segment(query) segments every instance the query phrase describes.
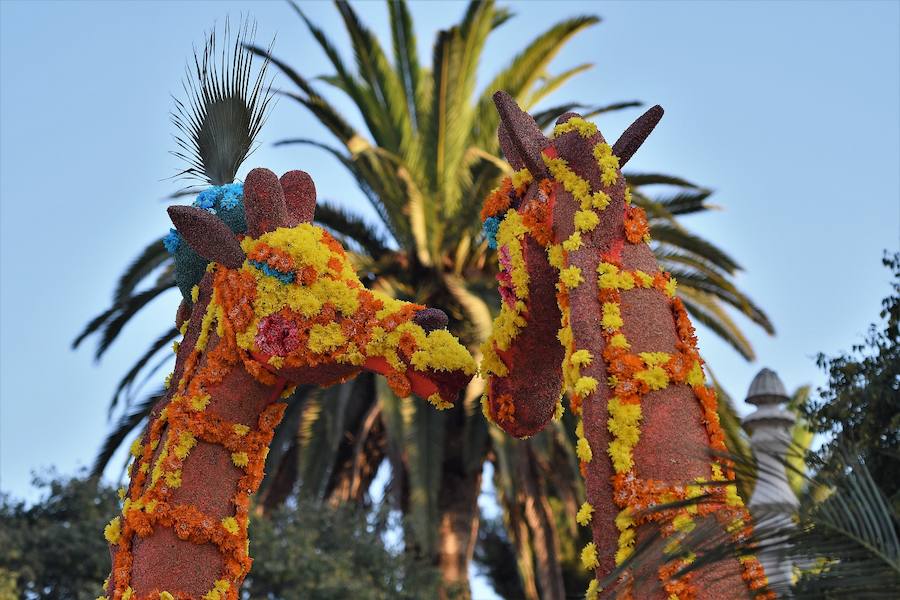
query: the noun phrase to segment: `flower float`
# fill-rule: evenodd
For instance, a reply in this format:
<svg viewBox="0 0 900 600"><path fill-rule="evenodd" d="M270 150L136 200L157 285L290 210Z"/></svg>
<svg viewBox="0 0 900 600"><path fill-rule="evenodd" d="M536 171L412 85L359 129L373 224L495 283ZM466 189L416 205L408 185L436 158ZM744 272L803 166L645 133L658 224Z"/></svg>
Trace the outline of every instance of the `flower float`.
<svg viewBox="0 0 900 600"><path fill-rule="evenodd" d="M731 465L705 451L726 451L714 392L707 387L692 325L675 291L675 279L660 269L649 246L649 229L644 211L630 204L629 191L620 170L645 140L663 114L658 105L641 116L611 148L594 125L572 112L559 117L551 139L545 138L532 118L502 91L494 96L501 119L498 135L503 152L515 170L486 200L481 214L488 243L498 248L501 311L483 348L482 375L488 380L482 404L486 417L509 433L522 438L537 432L562 411L562 395L567 392L576 421L577 452L588 495L577 516L578 524L590 527L593 540L581 552L583 565L596 573L586 597L687 598L731 598L746 594L767 597L765 573L753 557L721 562L679 578L676 574L695 557L679 548L679 540L704 519L735 536L748 536L752 524L735 487ZM653 577L634 578L627 568L614 584L602 590L599 584L632 554L637 542L658 533L664 536L672 560ZM706 500L664 510L649 509L703 496Z"/></svg>
<svg viewBox="0 0 900 600"><path fill-rule="evenodd" d="M283 401L297 384L330 385L353 377L364 369L382 374L396 394L426 397L437 409L449 408L474 374L475 364L468 351L445 328L448 319L441 311L398 300L362 286L341 245L327 231L311 223L316 193L310 176L294 170L279 178L266 169L253 169L241 188L231 188L246 220L247 235L238 235L208 206L173 206L168 210L177 231L166 241L174 252L188 248L209 263L180 312L184 337L179 347L168 396L155 407L147 430L132 448L131 482L125 494L122 514L111 521L104 532L113 552L113 569L105 591L111 600L198 598L220 600L238 598L238 590L251 565L247 536L249 499L261 482L268 445L286 407ZM213 188L206 197L224 199L229 192Z"/></svg>

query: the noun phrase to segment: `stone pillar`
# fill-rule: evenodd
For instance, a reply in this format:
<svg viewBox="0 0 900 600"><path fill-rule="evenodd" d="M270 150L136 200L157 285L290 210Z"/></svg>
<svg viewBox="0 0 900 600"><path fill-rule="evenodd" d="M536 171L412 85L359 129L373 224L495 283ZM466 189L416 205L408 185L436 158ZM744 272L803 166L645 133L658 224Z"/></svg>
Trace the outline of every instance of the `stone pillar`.
<svg viewBox="0 0 900 600"><path fill-rule="evenodd" d="M757 530L764 535L766 531L790 529L794 526L792 517L798 505L798 500L788 482L784 460L791 443L791 429L795 422L795 416L783 406L790 399L781 380L774 371L764 368L753 378L745 401L756 406L756 410L743 419L743 425L750 435L751 448L758 465L757 478L748 506L757 524ZM788 591L791 581L793 563L784 554L785 547L776 545L760 551L758 557L765 569L772 589L782 595Z"/></svg>

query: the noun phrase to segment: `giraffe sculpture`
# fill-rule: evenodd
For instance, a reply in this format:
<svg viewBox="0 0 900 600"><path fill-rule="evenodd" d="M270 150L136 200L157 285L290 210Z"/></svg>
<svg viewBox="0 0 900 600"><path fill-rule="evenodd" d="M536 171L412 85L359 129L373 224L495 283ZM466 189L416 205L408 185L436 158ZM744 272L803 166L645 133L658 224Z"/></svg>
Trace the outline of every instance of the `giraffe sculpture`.
<svg viewBox="0 0 900 600"><path fill-rule="evenodd" d="M440 409L450 407L476 370L470 354L445 328L448 319L442 311L394 299L363 287L339 242L312 221L316 201L313 180L303 171L290 171L280 178L264 168L250 171L241 190L238 183L213 189L232 196L227 208L234 209L241 193L247 234L239 238L223 220L224 206L171 206L168 211L181 239L210 265L190 292L192 302L183 302L177 317L183 333L168 393L153 409L147 429L131 450L134 456L121 516L114 518L104 531L114 560L111 575L103 589L110 600L202 598L206 600L235 599L251 564L247 531L251 495L260 484L269 443L286 407L283 401L297 384L329 385L349 379L365 369L384 375L399 396L420 395Z"/></svg>
<svg viewBox="0 0 900 600"><path fill-rule="evenodd" d="M576 516L580 525L590 527L593 541L580 553L585 568L595 571L586 598L621 596L644 599L767 597L765 574L754 557L734 558L680 577L674 577L694 557L679 550L678 541L701 521L739 537L750 534L749 516L729 479L734 477L727 461L712 458L703 449L725 451L713 390L707 388L692 326L675 291L675 280L660 269L649 246L649 231L644 211L630 204L630 195L620 169L638 149L663 115L659 105L644 113L611 148L596 127L573 112L560 117L549 140L510 96L500 91L493 97L501 118L498 134L502 150L516 172L486 199L481 216L490 245L498 247L501 306L491 337L484 343L481 373L488 380L483 405L486 417L514 436L531 436L562 411L561 396L567 390L577 422L577 451L588 497ZM657 532L666 537L666 553L676 557L657 572L636 577L627 570L604 589L599 584L632 554L636 545ZM646 509L703 496L706 501L653 512Z"/></svg>

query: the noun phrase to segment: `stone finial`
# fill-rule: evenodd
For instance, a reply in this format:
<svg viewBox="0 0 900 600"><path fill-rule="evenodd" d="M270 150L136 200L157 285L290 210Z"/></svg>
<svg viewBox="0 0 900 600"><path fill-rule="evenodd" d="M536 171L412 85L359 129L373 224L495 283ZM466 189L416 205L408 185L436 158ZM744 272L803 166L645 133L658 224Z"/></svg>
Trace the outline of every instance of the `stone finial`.
<svg viewBox="0 0 900 600"><path fill-rule="evenodd" d="M757 522L756 529L762 535L770 535L769 545L757 554L764 567L772 589L779 592L787 588L791 582L792 563L786 555L785 536L771 536L772 532L789 530L793 525L791 517L799 502L789 484L784 461L791 444L791 430L796 420L795 415L784 407L790 399L783 383L774 371L764 368L754 377L745 402L756 405L756 410L743 419L743 425L750 434L750 444L758 467L755 486L747 505Z"/></svg>
<svg viewBox="0 0 900 600"><path fill-rule="evenodd" d="M787 434L796 420L795 415L782 406L790 400L783 383L777 374L772 369L764 368L753 378L745 402L758 406L756 410L743 419L743 425L753 437L757 428L764 424L784 429Z"/></svg>

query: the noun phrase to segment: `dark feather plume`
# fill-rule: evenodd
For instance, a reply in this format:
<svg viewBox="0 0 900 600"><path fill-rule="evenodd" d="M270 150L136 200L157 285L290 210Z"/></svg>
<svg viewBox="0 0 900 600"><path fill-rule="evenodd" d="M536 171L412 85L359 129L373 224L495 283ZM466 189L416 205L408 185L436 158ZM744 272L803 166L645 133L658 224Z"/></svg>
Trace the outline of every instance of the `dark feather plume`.
<svg viewBox="0 0 900 600"><path fill-rule="evenodd" d="M253 150L254 142L266 117L267 109L272 99L271 81L266 82L267 58L253 77L253 53L244 46L251 43L255 35L256 25L245 21L233 36L227 19L219 41L221 52L217 48L217 32L211 31L201 52L195 49L193 65L188 64L183 85L186 98L184 102L174 97L175 109L171 114L173 123L178 129L175 139L179 149L172 153L186 162L188 166L176 176L194 178L213 185L223 185L233 182L240 165Z"/></svg>

